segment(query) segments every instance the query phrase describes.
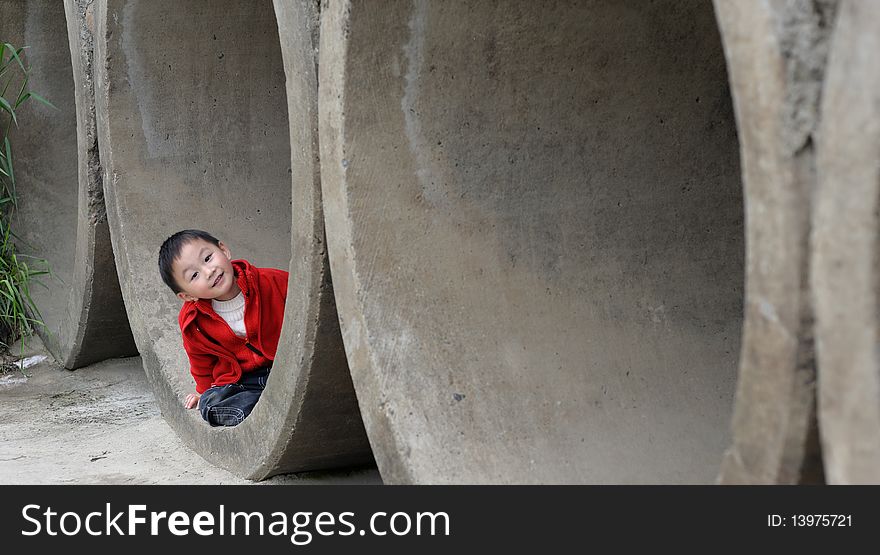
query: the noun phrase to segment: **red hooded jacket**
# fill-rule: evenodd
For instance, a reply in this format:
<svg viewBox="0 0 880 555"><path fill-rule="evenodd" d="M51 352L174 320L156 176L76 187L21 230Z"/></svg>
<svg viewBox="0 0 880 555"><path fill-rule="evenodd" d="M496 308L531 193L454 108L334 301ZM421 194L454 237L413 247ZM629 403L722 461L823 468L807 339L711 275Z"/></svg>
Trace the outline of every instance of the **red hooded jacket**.
<svg viewBox="0 0 880 555"><path fill-rule="evenodd" d="M219 386L238 382L242 373L271 365L276 353L282 324L287 292L288 272L271 268L258 268L243 260L232 260L238 285L245 296L244 320L247 333L247 338L237 337L225 320L214 311L210 300L204 299L184 302L179 314L179 321L184 347L189 357L191 373L196 383L196 392L202 393L213 386Z"/></svg>

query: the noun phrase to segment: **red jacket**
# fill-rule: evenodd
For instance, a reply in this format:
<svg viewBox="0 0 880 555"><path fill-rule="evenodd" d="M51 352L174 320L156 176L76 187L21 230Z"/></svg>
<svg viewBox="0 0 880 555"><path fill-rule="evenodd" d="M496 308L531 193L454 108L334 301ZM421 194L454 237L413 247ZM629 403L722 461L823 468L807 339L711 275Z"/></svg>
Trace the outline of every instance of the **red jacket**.
<svg viewBox="0 0 880 555"><path fill-rule="evenodd" d="M186 301L179 312L179 321L184 347L189 357L191 373L196 383L196 392L202 393L212 386L219 386L238 382L242 373L271 365L276 353L282 324L287 292L288 272L271 268L258 268L243 260L232 260L237 282L245 297L244 319L247 332L247 338L237 337L227 323L214 311L210 300Z"/></svg>

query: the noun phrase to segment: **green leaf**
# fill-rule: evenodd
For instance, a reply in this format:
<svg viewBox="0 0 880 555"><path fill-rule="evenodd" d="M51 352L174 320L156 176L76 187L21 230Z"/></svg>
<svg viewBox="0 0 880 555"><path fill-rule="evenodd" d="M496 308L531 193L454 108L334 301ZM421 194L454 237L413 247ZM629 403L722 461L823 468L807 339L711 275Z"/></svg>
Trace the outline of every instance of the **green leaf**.
<svg viewBox="0 0 880 555"><path fill-rule="evenodd" d="M3 87L2 91L0 91L0 96L5 96L6 92L11 84L12 82L12 76L10 76L6 81ZM0 75L2 75L2 72L0 72Z"/></svg>
<svg viewBox="0 0 880 555"><path fill-rule="evenodd" d="M2 75L11 65L14 58L15 49L7 43L3 43L0 47L0 75ZM5 57L5 51L7 50L7 46L11 53L11 54L7 61Z"/></svg>
<svg viewBox="0 0 880 555"><path fill-rule="evenodd" d="M56 106L48 100L36 93L30 92L30 96L41 103L51 108L58 110Z"/></svg>
<svg viewBox="0 0 880 555"><path fill-rule="evenodd" d="M14 107L16 110L27 97L25 89L26 89L29 81L29 77L27 74L21 82Z"/></svg>
<svg viewBox="0 0 880 555"><path fill-rule="evenodd" d="M58 108L48 100L41 96L36 93L30 91L25 94L25 98L32 98L45 105L49 107L57 110Z"/></svg>
<svg viewBox="0 0 880 555"><path fill-rule="evenodd" d="M13 202L13 205L17 207L15 191L15 178L13 166L13 161L10 142L7 136L4 141L6 156L6 168L8 172L8 175L10 191L9 192Z"/></svg>
<svg viewBox="0 0 880 555"><path fill-rule="evenodd" d="M6 99L0 96L0 108L7 112L11 115L13 122L18 125L15 112L13 108Z"/></svg>
<svg viewBox="0 0 880 555"><path fill-rule="evenodd" d="M27 72L27 70L24 65L24 64L19 55L26 47L22 47L16 50L12 45L8 43L4 43L5 47L11 51L11 58L14 58L18 63L22 70L22 71Z"/></svg>

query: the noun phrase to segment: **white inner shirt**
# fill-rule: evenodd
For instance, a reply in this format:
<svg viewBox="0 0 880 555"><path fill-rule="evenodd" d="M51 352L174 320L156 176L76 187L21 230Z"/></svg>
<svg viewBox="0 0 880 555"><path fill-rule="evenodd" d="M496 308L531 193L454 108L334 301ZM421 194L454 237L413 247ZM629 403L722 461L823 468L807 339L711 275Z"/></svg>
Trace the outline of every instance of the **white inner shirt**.
<svg viewBox="0 0 880 555"><path fill-rule="evenodd" d="M237 296L232 299L225 301L220 301L212 298L212 306L216 313L225 320L236 335L243 338L246 337L246 329L244 319L245 297L241 291Z"/></svg>

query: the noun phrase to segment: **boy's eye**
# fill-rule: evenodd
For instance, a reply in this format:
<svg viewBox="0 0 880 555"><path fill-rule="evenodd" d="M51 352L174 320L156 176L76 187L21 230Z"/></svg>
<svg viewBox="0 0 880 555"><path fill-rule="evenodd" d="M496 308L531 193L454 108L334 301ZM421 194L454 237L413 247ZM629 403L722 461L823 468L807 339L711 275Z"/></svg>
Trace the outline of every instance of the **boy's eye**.
<svg viewBox="0 0 880 555"><path fill-rule="evenodd" d="M211 259L212 255L208 254L210 255L206 256L205 261L206 262L207 262Z"/></svg>
<svg viewBox="0 0 880 555"><path fill-rule="evenodd" d="M194 280L197 276L198 274L199 273L195 272L191 275L190 281Z"/></svg>

